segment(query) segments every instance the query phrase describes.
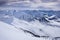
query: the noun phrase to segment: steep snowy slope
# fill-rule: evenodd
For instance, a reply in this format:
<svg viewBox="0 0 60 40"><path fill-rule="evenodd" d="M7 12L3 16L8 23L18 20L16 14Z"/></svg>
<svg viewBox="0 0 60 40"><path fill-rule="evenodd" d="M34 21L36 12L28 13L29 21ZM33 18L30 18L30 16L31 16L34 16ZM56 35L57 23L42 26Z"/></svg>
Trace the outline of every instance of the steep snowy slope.
<svg viewBox="0 0 60 40"><path fill-rule="evenodd" d="M1 40L5 40L5 39L8 40L25 40L23 39L29 40L27 39L34 40L41 40L39 39L43 40L47 39L45 40L50 40L56 37L60 37L60 28L46 25L41 24L38 20L30 22L29 22L15 18L15 17L12 18L14 19L13 22L10 24L8 24L4 22L0 21L0 29L1 33L0 34L0 38ZM21 37L22 37L22 38L21 39ZM39 37L41 38L38 38ZM3 39L3 38L4 38L4 39Z"/></svg>
<svg viewBox="0 0 60 40"><path fill-rule="evenodd" d="M46 11L45 12L43 11L42 12L38 10L7 10L5 11L5 10L2 10L0 11L0 26L1 28L0 29L2 32L0 33L1 36L0 37L1 40L4 40L2 38L5 38L6 35L6 38L8 38L7 40L11 39L11 40L16 40L19 39L20 40L21 38L20 37L23 36L22 40L24 40L26 38L26 40L27 40L27 37L29 40L30 38L32 39L35 40L35 39L37 40L37 39L39 40L42 39L42 40L52 40L53 38L59 38L60 37L60 28L59 27L60 27L60 23L58 21L60 21L60 20L57 20L57 19L60 19L58 17L56 17L57 15L54 14L49 14L49 11L47 11L48 13L45 13ZM45 25L43 24L44 21ZM30 21L29 23L28 21ZM46 21L48 21L47 23ZM32 20L34 20L32 21ZM47 24L49 24L47 25ZM13 31L13 30L15 30ZM16 31L16 30L18 30ZM5 32L5 31L7 31ZM19 31L17 32L17 31ZM22 33L22 32L24 32ZM21 35L21 34L23 34ZM14 36L14 35L16 35ZM1 38L1 37L3 37ZM38 38L38 37L40 37ZM34 14L33 14L34 13ZM22 20L21 19L22 19ZM4 26L3 26L4 25ZM52 26L51 25L52 25ZM58 27L59 26L59 27ZM5 34L4 34L5 33ZM11 34L10 33L11 33ZM23 36L24 35L24 36ZM16 39L15 39L16 38Z"/></svg>
<svg viewBox="0 0 60 40"><path fill-rule="evenodd" d="M46 18L44 19L50 22L48 24L53 26L60 27L60 18L59 18L55 15L50 16L50 18L47 14L44 18Z"/></svg>
<svg viewBox="0 0 60 40"><path fill-rule="evenodd" d="M60 37L60 28L57 27L53 27L53 26L47 26L47 25L44 25L40 23L39 21L34 21L29 23L25 21L21 21L21 20L15 18L15 20L11 23L16 26L17 29L18 28L19 29L20 28L24 29L24 30L27 30L37 35L39 35L39 36L47 36L47 35L51 37ZM22 25L22 24L24 24ZM21 27L22 26L22 27Z"/></svg>
<svg viewBox="0 0 60 40"><path fill-rule="evenodd" d="M38 38L26 35L22 30L19 30L17 29L13 26L0 21L0 40L45 40L42 38Z"/></svg>
<svg viewBox="0 0 60 40"><path fill-rule="evenodd" d="M32 36L35 36L35 37L45 36L48 37L48 35L45 33L39 30L42 29L44 26L39 23L39 21L36 21L36 23L35 22L31 22L31 23L23 20L19 20L20 19L14 18L14 21L11 24L14 25L17 29L22 29L22 30L25 30L28 33L32 34ZM33 23L34 25L32 25ZM38 25L37 22L38 22ZM39 26L36 26L39 25ZM35 24L34 23L35 23ZM40 27L41 26L41 27Z"/></svg>

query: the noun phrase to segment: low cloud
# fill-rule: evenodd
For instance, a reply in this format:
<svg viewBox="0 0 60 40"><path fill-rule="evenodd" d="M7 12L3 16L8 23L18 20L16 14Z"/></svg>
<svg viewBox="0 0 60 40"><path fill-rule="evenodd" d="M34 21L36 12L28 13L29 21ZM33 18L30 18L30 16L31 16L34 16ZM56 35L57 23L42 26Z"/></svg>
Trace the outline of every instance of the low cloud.
<svg viewBox="0 0 60 40"><path fill-rule="evenodd" d="M60 0L22 0L24 1L18 0L20 1L9 3L7 3L7 4L16 6L18 3L19 5L17 7L20 6L21 8L21 5L25 7L25 8L34 9L39 9L37 10L42 9L46 10L44 9L52 10L60 10ZM15 5L13 4L17 4ZM18 8L16 8L16 9L17 9Z"/></svg>

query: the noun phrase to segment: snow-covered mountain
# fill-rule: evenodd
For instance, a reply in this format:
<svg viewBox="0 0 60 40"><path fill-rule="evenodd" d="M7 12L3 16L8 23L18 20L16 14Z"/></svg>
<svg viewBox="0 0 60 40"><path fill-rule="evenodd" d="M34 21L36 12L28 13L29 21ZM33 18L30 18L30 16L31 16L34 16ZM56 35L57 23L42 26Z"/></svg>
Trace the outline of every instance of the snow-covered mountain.
<svg viewBox="0 0 60 40"><path fill-rule="evenodd" d="M3 0L1 1L0 2L0 33L1 31L0 36L0 40L60 40L60 11L59 7L60 9L59 5L60 5L59 3L60 1L58 0L59 1L55 0L46 0L48 1L44 0L37 0L39 1L35 0L9 0L7 1Z"/></svg>
<svg viewBox="0 0 60 40"><path fill-rule="evenodd" d="M39 21L30 22L30 23L23 20L19 20L20 19L14 18L14 21L11 24L7 24L7 23L0 21L0 23L1 25L0 25L0 31L2 32L0 34L1 36L0 37L2 37L2 38L0 38L1 40L5 40L6 39L6 40L17 40L17 39L20 40L20 39L23 40L25 39L28 40L29 38L31 38L31 40L33 39L33 40L49 40L52 39L52 37L59 37L59 35L60 33L58 32L60 28L54 28L55 27L47 26L46 28L43 24L40 23ZM35 38L35 37L41 37L41 38ZM21 38L22 35L22 38ZM1 39L4 38L4 39ZM48 30L48 29L50 29ZM53 30L53 31L52 31ZM50 31L51 31L51 32ZM27 38L28 38L28 39ZM47 39L46 38L47 38Z"/></svg>
<svg viewBox="0 0 60 40"><path fill-rule="evenodd" d="M47 35L42 32L41 33L39 32L39 28L33 27L35 26L25 21L19 20L15 18L14 17L14 21L10 24L0 21L0 25L1 23L0 28L1 33L0 34L0 40L46 40L44 39L49 40L48 36L44 37L38 38L40 34L41 36L43 35L43 36ZM35 36L36 36L36 37L35 38ZM41 35L41 34L42 34L42 35Z"/></svg>
<svg viewBox="0 0 60 40"><path fill-rule="evenodd" d="M2 21L2 17L4 21L4 17L6 19L10 18L9 19L11 18L13 21L13 16L17 18L22 20L29 21L39 20L41 22L48 22L50 21L46 20L46 18L50 20L55 20L56 21L60 18L59 14L60 16L59 12L60 14L60 11L53 11L49 10L51 11L39 10L0 10L0 13L1 17L0 17ZM9 17L10 16L12 17Z"/></svg>
<svg viewBox="0 0 60 40"><path fill-rule="evenodd" d="M1 25L0 25L0 31L2 32L0 33L1 36L0 37L1 40L4 40L5 39L5 40L23 40L26 39L27 40L31 38L31 40L52 40L52 39L59 39L60 36L60 27L59 26L60 26L60 23L58 21L59 21L59 17L56 14L45 13L46 11L45 12L44 11L40 11L40 10L30 10L30 11L29 10L23 10L23 11L19 10L17 12L16 10L7 10L5 11L5 10L2 10L0 11L0 23ZM48 21L47 23L46 21ZM21 38L21 36L23 37ZM47 24L49 24L47 25ZM5 38L3 39L3 38ZM27 39L27 38L29 38ZM48 11L47 11L48 12ZM43 23L44 22L44 23ZM51 25L52 25L52 26Z"/></svg>

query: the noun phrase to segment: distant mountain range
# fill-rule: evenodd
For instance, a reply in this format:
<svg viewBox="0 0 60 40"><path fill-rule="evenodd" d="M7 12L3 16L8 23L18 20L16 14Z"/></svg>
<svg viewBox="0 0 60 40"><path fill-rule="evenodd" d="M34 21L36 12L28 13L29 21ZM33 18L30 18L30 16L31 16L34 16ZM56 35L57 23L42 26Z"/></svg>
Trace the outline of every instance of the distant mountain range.
<svg viewBox="0 0 60 40"><path fill-rule="evenodd" d="M9 15L8 16L11 16L11 17L8 17L8 19L5 20L7 20L14 17L13 16L22 20L21 20L32 21L34 20L44 21L45 22L45 21L48 21L44 19L46 17L45 15L47 15L49 17L55 15L56 18L60 18L60 11L53 11L53 10L47 11L47 10L19 10L17 11L17 10L0 10L0 15L1 15L1 17L0 18L2 17L2 19L4 18L4 19L6 18L5 16ZM2 16L4 16L3 18ZM52 20L51 18L50 19ZM54 19L56 19L54 18ZM0 20L2 20L0 19ZM4 17L5 17L5 18Z"/></svg>

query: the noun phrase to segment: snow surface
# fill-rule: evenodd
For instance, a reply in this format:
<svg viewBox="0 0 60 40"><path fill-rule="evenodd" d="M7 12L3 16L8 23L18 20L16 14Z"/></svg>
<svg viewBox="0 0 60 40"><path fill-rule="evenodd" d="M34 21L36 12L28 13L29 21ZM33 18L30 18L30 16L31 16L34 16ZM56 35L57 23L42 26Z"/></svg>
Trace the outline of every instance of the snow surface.
<svg viewBox="0 0 60 40"><path fill-rule="evenodd" d="M21 30L16 29L14 26L10 25L0 21L0 25L1 23L0 28L0 33L1 31L0 36L0 40L45 40L43 38L39 38L33 37L27 35Z"/></svg>
<svg viewBox="0 0 60 40"><path fill-rule="evenodd" d="M59 9L60 11L59 6L57 9L55 8L56 6L49 7L49 6L57 4L55 3L57 2L51 3L46 3L38 2L34 3L36 2L24 1L25 2L21 1L23 2L18 1L20 2L14 2L3 5L1 5L0 10L0 40L55 40L53 39L58 40L60 40L60 21L59 23L60 19L58 17L60 17L59 14L60 14L60 12L58 12L57 12ZM21 13L21 10L29 10L28 12L26 11L22 11ZM27 22L31 20L34 20L30 22ZM56 15L57 17L57 19L59 20L56 20ZM54 10L57 10L56 12ZM47 4L46 6L44 5ZM48 15L43 15L46 14ZM20 20L23 19L25 20ZM57 13L58 13L59 13L58 15ZM42 10L44 11L41 11ZM48 11L49 10L51 11ZM51 16L48 16L49 15ZM19 18L21 19L18 19Z"/></svg>
<svg viewBox="0 0 60 40"><path fill-rule="evenodd" d="M49 26L41 24L40 22L36 20L36 21L29 22L22 20L20 20L14 17L14 21L10 24L8 24L4 22L0 21L0 33L1 31L0 36L0 40L52 40L52 38L56 37L60 37L60 28L56 27ZM24 32L24 30L26 30L32 32L34 34L28 33L30 32ZM39 35L40 37L36 37L32 34ZM44 36L46 37L42 37L43 36ZM50 37L47 37L48 36Z"/></svg>
<svg viewBox="0 0 60 40"><path fill-rule="evenodd" d="M40 34L39 30L38 29L37 27L32 26L32 24L31 25L29 23L21 20L20 21L16 19L15 17L13 22L12 22L12 25L3 22L4 22L0 21L0 31L1 33L0 33L0 40L45 40L45 39L48 40L48 39L45 38L37 38L32 36L31 34L28 34L28 33L26 34L26 33L24 33L25 32L18 28L21 28L25 30L27 30L32 32L36 34L38 34L41 35L42 34L42 35L46 35L42 33ZM15 22L15 23L14 23Z"/></svg>
<svg viewBox="0 0 60 40"><path fill-rule="evenodd" d="M38 12L33 10L27 12L27 11L18 11L16 12L16 10L8 10L8 11L6 11L5 10L3 11L1 10L1 13L0 13L0 31L2 32L0 33L0 40L51 40L56 38L59 38L60 37L60 22L59 22L60 21L59 18L56 17L56 15L51 15L51 16L49 16L47 14L44 15L44 14L40 14L39 11ZM56 18L55 20L54 18ZM46 22L47 20L48 22ZM31 12L31 13L30 13ZM33 13L34 13L34 14ZM31 14L31 15L30 15ZM50 20L51 19L51 20ZM41 21L40 20L41 20Z"/></svg>

